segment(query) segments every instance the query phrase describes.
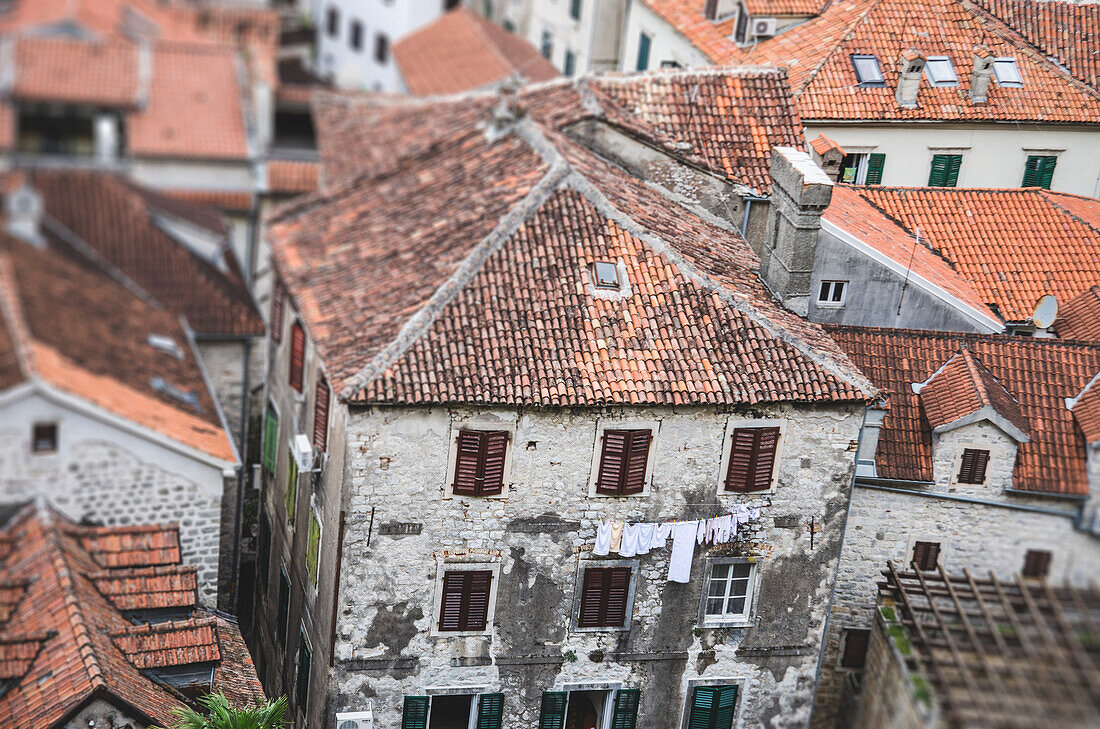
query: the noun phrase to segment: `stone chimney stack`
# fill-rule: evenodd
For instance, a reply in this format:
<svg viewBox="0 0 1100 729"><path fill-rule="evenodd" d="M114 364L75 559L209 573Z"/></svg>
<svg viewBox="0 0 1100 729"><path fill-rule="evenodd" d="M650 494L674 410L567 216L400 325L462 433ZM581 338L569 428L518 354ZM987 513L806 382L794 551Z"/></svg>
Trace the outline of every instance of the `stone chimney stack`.
<svg viewBox="0 0 1100 729"><path fill-rule="evenodd" d="M761 277L788 309L805 316L808 312L812 276L820 228L820 220L831 199L833 182L806 152L790 147L777 147L772 150L770 173L773 180L767 234L764 249L761 253Z"/></svg>
<svg viewBox="0 0 1100 729"><path fill-rule="evenodd" d="M904 108L916 108L918 93L925 64L925 57L918 50L910 49L902 53L899 62L899 78L896 91L896 98L898 105Z"/></svg>
<svg viewBox="0 0 1100 729"><path fill-rule="evenodd" d="M995 57L990 49L984 46L975 49L973 69L970 82L969 95L972 102L977 103L985 103L987 99L989 86L992 76Z"/></svg>
<svg viewBox="0 0 1100 729"><path fill-rule="evenodd" d="M43 210L42 196L25 182L4 196L5 227L7 232L13 236L40 248L45 248L45 241L41 234L40 226Z"/></svg>

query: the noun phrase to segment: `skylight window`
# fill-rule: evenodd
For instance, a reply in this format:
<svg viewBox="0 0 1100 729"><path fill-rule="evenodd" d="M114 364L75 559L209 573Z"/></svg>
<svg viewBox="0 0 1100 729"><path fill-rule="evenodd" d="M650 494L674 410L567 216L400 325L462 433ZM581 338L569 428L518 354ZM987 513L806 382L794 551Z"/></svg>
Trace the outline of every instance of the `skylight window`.
<svg viewBox="0 0 1100 729"><path fill-rule="evenodd" d="M158 376L152 379L151 385L154 390L190 406L197 411L201 410L198 395L193 391L187 390L167 381L163 378Z"/></svg>
<svg viewBox="0 0 1100 729"><path fill-rule="evenodd" d="M182 352L174 339L168 336L159 334L152 333L147 336L147 343L154 348L177 359L182 359Z"/></svg>
<svg viewBox="0 0 1100 729"><path fill-rule="evenodd" d="M943 56L931 56L927 58L925 69L929 80L932 85L937 87L952 86L956 86L958 82L957 77L950 58Z"/></svg>
<svg viewBox="0 0 1100 729"><path fill-rule="evenodd" d="M620 283L617 266L612 262L601 262L594 263L595 286L600 289L615 290L620 290Z"/></svg>
<svg viewBox="0 0 1100 729"><path fill-rule="evenodd" d="M860 86L879 86L884 85L884 79L879 62L876 56L872 55L852 55L851 60Z"/></svg>
<svg viewBox="0 0 1100 729"><path fill-rule="evenodd" d="M1010 87L1022 87L1022 77L1014 57L995 59L993 67L995 77L999 86Z"/></svg>

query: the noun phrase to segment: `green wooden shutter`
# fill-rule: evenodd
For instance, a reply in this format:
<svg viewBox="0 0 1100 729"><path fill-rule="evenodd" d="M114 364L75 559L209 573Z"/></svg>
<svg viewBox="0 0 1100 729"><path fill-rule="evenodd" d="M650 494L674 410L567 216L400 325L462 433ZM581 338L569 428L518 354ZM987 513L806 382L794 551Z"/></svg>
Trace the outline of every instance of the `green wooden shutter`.
<svg viewBox="0 0 1100 729"><path fill-rule="evenodd" d="M877 185L881 184L882 177L885 160L885 153L873 153L869 155L868 166L865 184L872 185Z"/></svg>
<svg viewBox="0 0 1100 729"><path fill-rule="evenodd" d="M1022 183L1022 187L1039 187L1040 170L1042 157L1036 155L1032 155L1027 158L1025 166L1025 171Z"/></svg>
<svg viewBox="0 0 1100 729"><path fill-rule="evenodd" d="M635 729L640 695L640 691L636 689L619 689L616 693L611 729Z"/></svg>
<svg viewBox="0 0 1100 729"><path fill-rule="evenodd" d="M688 729L713 729L714 711L718 696L719 687L709 686L698 686L694 688L688 724Z"/></svg>
<svg viewBox="0 0 1100 729"><path fill-rule="evenodd" d="M1042 161L1039 178L1039 186L1045 189L1050 189L1057 161L1057 157L1053 156L1046 156Z"/></svg>
<svg viewBox="0 0 1100 729"><path fill-rule="evenodd" d="M539 724L539 729L564 729L568 692L544 691L542 697Z"/></svg>
<svg viewBox="0 0 1100 729"><path fill-rule="evenodd" d="M264 435L263 468L268 472L271 473L275 472L277 451L278 421L278 417L273 408L269 406L266 411Z"/></svg>
<svg viewBox="0 0 1100 729"><path fill-rule="evenodd" d="M958 175L961 168L962 155L937 154L933 156L928 185L935 187L954 187L957 183Z"/></svg>
<svg viewBox="0 0 1100 729"><path fill-rule="evenodd" d="M714 717L713 729L732 729L734 714L734 710L736 706L737 686L728 685L719 687L716 706L714 712Z"/></svg>
<svg viewBox="0 0 1100 729"><path fill-rule="evenodd" d="M428 696L405 696L402 719L401 729L426 729L427 723L430 699Z"/></svg>
<svg viewBox="0 0 1100 729"><path fill-rule="evenodd" d="M640 71L644 71L648 69L651 42L651 38L645 33L641 33L639 39L638 55L636 65L636 70Z"/></svg>
<svg viewBox="0 0 1100 729"><path fill-rule="evenodd" d="M312 585L316 587L318 583L319 561L319 553L321 534L321 529L316 511L311 509L307 545L307 571Z"/></svg>
<svg viewBox="0 0 1100 729"><path fill-rule="evenodd" d="M476 729L501 729L503 715L504 697L503 693L488 693L479 695Z"/></svg>
<svg viewBox="0 0 1100 729"><path fill-rule="evenodd" d="M285 506L288 523L293 523L295 517L297 501L298 469L297 462L292 453L289 460L285 499Z"/></svg>
<svg viewBox="0 0 1100 729"><path fill-rule="evenodd" d="M961 168L962 155L949 155L947 174L945 182L946 186L953 187L957 185L958 176Z"/></svg>

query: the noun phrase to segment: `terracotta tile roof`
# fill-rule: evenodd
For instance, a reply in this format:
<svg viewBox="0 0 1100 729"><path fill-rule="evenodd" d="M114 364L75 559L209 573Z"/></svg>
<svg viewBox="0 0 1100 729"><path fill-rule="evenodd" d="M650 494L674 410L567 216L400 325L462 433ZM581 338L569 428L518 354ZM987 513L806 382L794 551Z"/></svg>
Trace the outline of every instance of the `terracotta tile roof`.
<svg viewBox="0 0 1100 729"><path fill-rule="evenodd" d="M228 230L217 212L184 202L104 172L81 170L41 170L27 176L27 181L43 195L46 213L168 308L187 317L188 323L197 333L211 335L258 335L264 333L264 325L231 248L217 254L217 260L200 255L162 229L159 220L177 218L205 229L205 234L216 240L227 236Z"/></svg>
<svg viewBox="0 0 1100 729"><path fill-rule="evenodd" d="M267 189L270 194L292 195L319 190L320 182L320 163L316 161L288 160L271 159L267 163Z"/></svg>
<svg viewBox="0 0 1100 729"><path fill-rule="evenodd" d="M747 0L746 5L749 14L753 16L816 16L827 3L823 0Z"/></svg>
<svg viewBox="0 0 1100 729"><path fill-rule="evenodd" d="M1021 121L1100 123L1100 95L1071 77L1031 47L1006 25L966 5L963 0L840 0L830 5L821 15L756 45L744 54L747 61L787 66L802 119L816 120L850 120ZM915 108L902 108L896 100L900 56L910 48L928 55L945 55L951 58L959 81L955 87L934 87L922 79ZM1023 82L1022 88L1003 87L991 81L986 103L974 103L968 97L975 50L979 46L987 49L996 57L1015 57ZM850 54L873 54L878 58L885 81L884 87L859 87Z"/></svg>
<svg viewBox="0 0 1100 729"><path fill-rule="evenodd" d="M167 725L173 720L169 710L180 705L178 698L142 672L141 668L180 664L189 657L202 662L216 653L222 658L215 675L214 688L228 687L238 705L261 696L251 661L239 652L240 635L235 625L198 611L188 620L168 627L134 627L96 588L89 575L102 573L106 568L81 546L79 536L85 531L52 512L29 507L5 526L5 532L17 537L15 551L0 566L0 583L27 582L27 595L0 633L0 677L12 682L0 698L0 725L14 729L36 729L54 725L96 695L151 723ZM208 639L212 631L217 642L212 648ZM122 643L129 651L124 653L116 643ZM218 675L232 679L219 683ZM232 653L218 649L230 645Z"/></svg>
<svg viewBox="0 0 1100 729"><path fill-rule="evenodd" d="M1093 285L1080 295L1061 305L1054 327L1058 335L1064 339L1087 340L1100 341L1100 285Z"/></svg>
<svg viewBox="0 0 1100 729"><path fill-rule="evenodd" d="M207 189L190 189L168 188L158 190L162 195L192 204L209 206L228 212L238 213L251 211L254 204L253 193L246 191Z"/></svg>
<svg viewBox="0 0 1100 729"><path fill-rule="evenodd" d="M393 56L409 93L419 95L456 93L490 85L517 74L530 81L543 81L558 77L558 71L525 40L507 31L464 6L460 6L401 38L393 47Z"/></svg>
<svg viewBox="0 0 1100 729"><path fill-rule="evenodd" d="M398 168L359 178L285 206L270 222L276 264L338 388L353 400L375 402L473 402L542 405L592 405L614 403L750 403L770 401L862 401L871 389L819 328L777 306L755 274L759 260L736 232L708 224L532 117L515 132L493 140L482 131L484 119L472 114L418 154L404 156ZM619 298L593 295L588 265L597 260L619 260L628 288ZM412 101L417 114L425 104Z"/></svg>
<svg viewBox="0 0 1100 729"><path fill-rule="evenodd" d="M0 235L0 344L0 364L8 362L0 381L16 383L34 376L60 390L76 396L176 442L230 464L236 461L234 450L184 330L175 315L132 293L100 270L76 260ZM180 358L158 351L147 342L150 333L171 337L180 349ZM172 395L173 388L191 398L188 403ZM4 357L4 338L10 342L12 356Z"/></svg>
<svg viewBox="0 0 1100 729"><path fill-rule="evenodd" d="M168 564L154 567L121 568L88 574L98 590L118 609L125 611L188 607L196 603L197 573L193 565Z"/></svg>
<svg viewBox="0 0 1100 729"><path fill-rule="evenodd" d="M23 37L15 40L15 83L12 93L19 99L58 101L133 108L139 103L139 50L135 44L110 38L102 42L46 37Z"/></svg>
<svg viewBox="0 0 1100 729"><path fill-rule="evenodd" d="M705 17L705 3L701 0L643 0L644 5L671 26L712 62L718 65L728 65L742 61L744 53L731 38L734 30L729 19L717 23ZM802 0L791 0L796 3Z"/></svg>
<svg viewBox="0 0 1100 729"><path fill-rule="evenodd" d="M126 527L85 527L73 531L80 544L96 562L108 568L146 567L179 564L181 557L177 525L141 525Z"/></svg>
<svg viewBox="0 0 1100 729"><path fill-rule="evenodd" d="M994 308L1005 321L1022 322L1029 320L1040 297L1052 293L1061 302L1069 301L1100 280L1100 227L1092 226L1081 216L1089 211L1100 221L1100 201L1034 189L897 188L871 186L856 188L859 194L914 235L919 228L922 241L943 258L973 287L980 299Z"/></svg>
<svg viewBox="0 0 1100 729"><path fill-rule="evenodd" d="M926 420L936 433L959 426L959 422L969 417L995 414L1020 432L1008 434L1021 440L1026 439L1029 426L1020 409L1019 403L974 355L967 349L963 349L954 355L926 381L915 386L920 388L918 392Z"/></svg>
<svg viewBox="0 0 1100 729"><path fill-rule="evenodd" d="M216 620L212 617L205 617L128 627L112 632L111 636L114 643L133 665L140 669L185 665L217 661L221 658L216 637Z"/></svg>
<svg viewBox="0 0 1100 729"><path fill-rule="evenodd" d="M780 70L745 67L617 76L598 76L584 81L596 94L608 120L660 144L678 155L686 156L677 146L686 143L692 147L687 156L719 174L767 195L772 186L769 171L771 149L776 146L803 147L802 124L792 101L785 73Z"/></svg>
<svg viewBox="0 0 1100 729"><path fill-rule="evenodd" d="M922 240L918 242L914 233L883 213L861 194L861 189L845 185L836 185L833 190L832 200L823 217L825 228L831 223L892 261L971 308L976 315L985 317L990 328L1000 329L1002 322L987 306L983 298L972 284L955 270L951 263L928 246L922 228Z"/></svg>
<svg viewBox="0 0 1100 729"><path fill-rule="evenodd" d="M1100 90L1100 3L1063 2L1058 0L974 0L975 4L1001 20L1018 32L1040 52L1066 68L1074 77Z"/></svg>
<svg viewBox="0 0 1100 729"><path fill-rule="evenodd" d="M875 465L880 478L932 481L931 427L924 418L921 396L914 392L911 384L923 382L965 347L1019 403L1020 411L1029 426L1030 441L1019 445L1014 475L1014 489L1084 497L1089 491L1086 469L1086 444L1064 399L1077 396L1089 381L1100 372L1100 347L1005 335L980 335L830 326L825 329L886 395L889 407L879 441Z"/></svg>
<svg viewBox="0 0 1100 729"><path fill-rule="evenodd" d="M832 150L836 150L844 155L844 150L838 143L822 134L820 134L810 142L812 149L819 155L823 155Z"/></svg>
<svg viewBox="0 0 1100 729"><path fill-rule="evenodd" d="M22 582L18 583L12 583L0 584L0 629L8 621L18 607L26 593L28 582Z"/></svg>

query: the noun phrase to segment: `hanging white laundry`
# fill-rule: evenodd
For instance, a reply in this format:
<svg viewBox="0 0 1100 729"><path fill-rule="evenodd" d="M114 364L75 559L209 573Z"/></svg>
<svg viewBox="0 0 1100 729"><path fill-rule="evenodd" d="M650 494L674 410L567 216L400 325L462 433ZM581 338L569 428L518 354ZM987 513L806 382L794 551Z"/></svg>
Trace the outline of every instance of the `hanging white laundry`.
<svg viewBox="0 0 1100 729"><path fill-rule="evenodd" d="M674 523L672 522L658 523L655 538L655 542L650 546L653 548L662 548L666 546L668 538L671 536Z"/></svg>
<svg viewBox="0 0 1100 729"><path fill-rule="evenodd" d="M658 540L657 533L659 525L655 523L643 523L638 525L638 534L639 532L637 554L647 554L650 550L662 545L657 545Z"/></svg>
<svg viewBox="0 0 1100 729"><path fill-rule="evenodd" d="M609 555L611 538L611 524L602 521L597 524L595 543L592 553L595 556L604 556Z"/></svg>
<svg viewBox="0 0 1100 729"><path fill-rule="evenodd" d="M760 507L752 507L749 511L748 520L753 521L758 520L760 513Z"/></svg>
<svg viewBox="0 0 1100 729"><path fill-rule="evenodd" d="M731 532L735 532L735 527L732 515L727 514L716 519L716 536L715 541L718 543L725 543L729 542L732 536Z"/></svg>
<svg viewBox="0 0 1100 729"><path fill-rule="evenodd" d="M739 524L747 523L750 519L750 511L744 504L738 504L735 508L736 517Z"/></svg>
<svg viewBox="0 0 1100 729"><path fill-rule="evenodd" d="M672 527L673 546L670 556L667 580L671 582L685 583L689 582L691 569L700 522L689 521L674 523Z"/></svg>
<svg viewBox="0 0 1100 729"><path fill-rule="evenodd" d="M620 522L612 522L610 530L611 535L610 542L610 551L618 553L621 546L621 540L624 524Z"/></svg>
<svg viewBox="0 0 1100 729"><path fill-rule="evenodd" d="M716 517L707 520L707 526L706 543L717 543L718 539L718 528L721 517Z"/></svg>
<svg viewBox="0 0 1100 729"><path fill-rule="evenodd" d="M621 542L618 554L622 557L632 557L638 554L639 538L639 534L641 525L637 524L626 524L622 531Z"/></svg>
<svg viewBox="0 0 1100 729"><path fill-rule="evenodd" d="M701 520L697 522L697 529L696 540L698 544L702 544L704 542L706 535L706 520Z"/></svg>

